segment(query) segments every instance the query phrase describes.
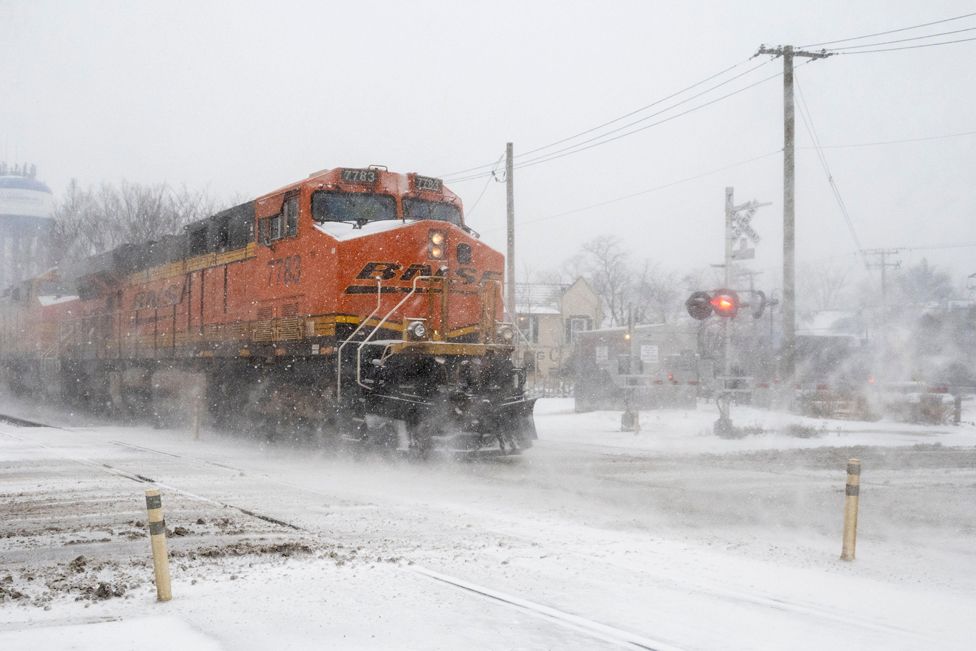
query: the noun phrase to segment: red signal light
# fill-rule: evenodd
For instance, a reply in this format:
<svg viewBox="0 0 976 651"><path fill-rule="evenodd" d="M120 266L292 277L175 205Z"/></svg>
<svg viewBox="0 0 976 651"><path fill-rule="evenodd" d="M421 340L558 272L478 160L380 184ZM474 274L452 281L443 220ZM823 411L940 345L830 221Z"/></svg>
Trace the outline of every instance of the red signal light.
<svg viewBox="0 0 976 651"><path fill-rule="evenodd" d="M735 317L739 308L739 299L737 294L731 290L723 289L715 292L710 301L710 304L717 315L723 317Z"/></svg>

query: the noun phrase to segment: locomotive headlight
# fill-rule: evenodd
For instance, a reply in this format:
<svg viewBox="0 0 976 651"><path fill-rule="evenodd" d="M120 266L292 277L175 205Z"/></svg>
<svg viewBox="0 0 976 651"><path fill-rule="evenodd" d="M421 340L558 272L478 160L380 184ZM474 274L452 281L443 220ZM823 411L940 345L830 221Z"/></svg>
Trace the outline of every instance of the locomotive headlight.
<svg viewBox="0 0 976 651"><path fill-rule="evenodd" d="M443 259L445 254L446 235L443 231L435 230L429 231L428 253L430 258L435 259Z"/></svg>
<svg viewBox="0 0 976 651"><path fill-rule="evenodd" d="M515 336L515 332L513 327L508 325L502 325L497 330L497 335L503 342L508 343L513 343Z"/></svg>
<svg viewBox="0 0 976 651"><path fill-rule="evenodd" d="M415 339L422 339L426 337L427 332L426 325L421 321L417 320L409 323L407 327L407 331L410 336Z"/></svg>

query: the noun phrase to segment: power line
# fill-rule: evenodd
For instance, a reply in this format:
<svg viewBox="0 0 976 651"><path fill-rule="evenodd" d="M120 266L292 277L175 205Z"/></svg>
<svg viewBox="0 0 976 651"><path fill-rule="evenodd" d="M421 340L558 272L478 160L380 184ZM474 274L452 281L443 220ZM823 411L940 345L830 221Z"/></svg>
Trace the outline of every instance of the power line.
<svg viewBox="0 0 976 651"><path fill-rule="evenodd" d="M910 143L976 135L976 130L949 134L904 139L857 143L833 145L820 145L820 149L835 149L852 148Z"/></svg>
<svg viewBox="0 0 976 651"><path fill-rule="evenodd" d="M820 146L820 142L801 87L797 79L795 84L798 91L800 115L803 122L811 136L819 158L837 203L845 220L850 234L858 251L863 250L845 202L835 181L824 154ZM865 258L865 265L868 263Z"/></svg>
<svg viewBox="0 0 976 651"><path fill-rule="evenodd" d="M568 137L561 139L540 147L523 152L523 156L530 155L574 139L615 123L655 106L695 88L700 85L736 68L751 60L747 59L692 85L640 108L601 124ZM756 66L700 93L684 100L680 103L689 101L718 88L746 75L763 66ZM648 119L662 112L658 112L633 123Z"/></svg>
<svg viewBox="0 0 976 651"><path fill-rule="evenodd" d="M726 68L680 90L598 125L574 134L524 152L519 156L525 156L542 151L608 126L672 99L727 73L748 62L749 58ZM488 163L440 175L445 179L449 177L485 169L491 167L492 163ZM705 91L709 92L745 75L761 66L757 66ZM689 101L701 95L699 94L684 101Z"/></svg>
<svg viewBox="0 0 976 651"><path fill-rule="evenodd" d="M752 163L782 153L782 149L777 149L761 155L739 161L692 176L680 179L664 184L600 202L532 219L524 219L521 223L533 223L557 218L590 210L662 190L712 175L724 171ZM500 230L500 227L484 231L489 232L495 230Z"/></svg>
<svg viewBox="0 0 976 651"><path fill-rule="evenodd" d="M920 250L939 250L961 248L972 248L976 247L976 242L965 242L963 243L941 244L935 245L913 246L893 247L902 250L917 251Z"/></svg>
<svg viewBox="0 0 976 651"><path fill-rule="evenodd" d="M498 180L495 174L495 170L494 167L488 177L485 184L477 198L470 208L465 210L465 217L469 218L481 201L485 194L489 186L493 180ZM500 164L505 155L504 151L495 164L495 168Z"/></svg>
<svg viewBox="0 0 976 651"><path fill-rule="evenodd" d="M970 17L976 16L976 12L916 25L890 30L841 39L823 42L806 44L798 46L802 48L829 45L857 40L912 30L933 25L959 20Z"/></svg>
<svg viewBox="0 0 976 651"><path fill-rule="evenodd" d="M731 92L657 121L609 138L604 134L556 151L517 164L514 168L519 169L533 166L578 153L606 144L665 123L704 108L752 88L768 81L783 76L781 71ZM482 178L486 175L482 173L456 179L450 182L455 183ZM625 126L634 126L638 121Z"/></svg>
<svg viewBox="0 0 976 651"><path fill-rule="evenodd" d="M970 38L960 39L910 46L904 46L892 48L886 48L870 50L862 50L854 52L832 52L833 54L842 55L853 55L870 53L887 52L914 49L945 45L966 42L976 40L976 36Z"/></svg>
<svg viewBox="0 0 976 651"><path fill-rule="evenodd" d="M625 132L611 138L606 137L610 135L641 123L653 117L659 116L718 87L714 87L680 102L672 105L655 113L617 128L567 147L520 163L517 168L525 167L563 157L557 155L565 152L576 153L600 145L605 144L661 124L711 105L745 91L772 79L779 77L783 74L778 72L760 80L714 99L663 119L633 130ZM745 74L756 70L768 64L768 61L760 65L750 69ZM590 143L595 143L589 146L582 147ZM737 79L743 75L740 75L732 79Z"/></svg>
<svg viewBox="0 0 976 651"><path fill-rule="evenodd" d="M904 251L937 250L964 248L976 248L976 241L972 242L945 244L939 244L908 247L910 246L898 246L890 247L891 250ZM813 258L805 258L802 260L803 264L810 264L863 256L863 252L859 250L852 251ZM770 265L760 268L766 271L774 271L780 268L776 265Z"/></svg>
<svg viewBox="0 0 976 651"><path fill-rule="evenodd" d="M831 52L837 52L841 50L847 50L864 48L912 41L916 41L966 32L975 31L976 27L971 27L962 29L925 35L913 37L871 43L858 45L843 46L836 48L827 48Z"/></svg>

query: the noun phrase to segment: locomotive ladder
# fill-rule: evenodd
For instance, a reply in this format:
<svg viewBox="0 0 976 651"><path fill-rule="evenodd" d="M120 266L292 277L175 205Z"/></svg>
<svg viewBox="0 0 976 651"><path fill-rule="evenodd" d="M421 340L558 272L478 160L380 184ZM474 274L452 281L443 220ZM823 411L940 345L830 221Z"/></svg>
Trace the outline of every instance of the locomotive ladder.
<svg viewBox="0 0 976 651"><path fill-rule="evenodd" d="M358 385L364 388L370 389L370 387L362 381L362 368L361 359L363 348L368 345L377 345L385 342L372 342L371 339L376 334L395 312L396 312L410 299L416 294L418 290L417 283L422 280L428 281L435 280L439 280L443 281L443 278L431 276L419 276L414 278L411 289L395 306L388 311L364 339L360 342L356 352L356 381ZM447 290L446 285L441 290L446 293Z"/></svg>
<svg viewBox="0 0 976 651"><path fill-rule="evenodd" d="M411 290L392 308L380 319L372 329L358 345L356 352L356 381L359 386L368 389L372 388L362 381L361 365L362 349L368 345L376 345L380 343L371 341L374 336L403 305L418 292L418 282L423 280L430 281L438 278L431 276L418 276L413 279ZM369 321L377 315L381 308L382 288L382 280L377 278L377 304L375 309L364 319L360 323L350 336L339 345L337 352L337 387L336 396L338 401L342 395L342 352L346 345L353 343L353 339L368 325Z"/></svg>

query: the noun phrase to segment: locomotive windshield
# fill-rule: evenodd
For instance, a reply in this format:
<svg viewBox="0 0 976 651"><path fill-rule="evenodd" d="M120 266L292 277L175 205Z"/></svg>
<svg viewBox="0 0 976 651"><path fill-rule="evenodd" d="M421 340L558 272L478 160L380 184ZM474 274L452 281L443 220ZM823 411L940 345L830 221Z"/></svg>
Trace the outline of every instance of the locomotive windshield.
<svg viewBox="0 0 976 651"><path fill-rule="evenodd" d="M394 196L367 193L318 192L312 196L312 212L314 220L322 222L332 221L364 223L375 221L396 219L396 208Z"/></svg>
<svg viewBox="0 0 976 651"><path fill-rule="evenodd" d="M459 209L450 203L403 198L404 219L445 221L460 226L461 224L461 215Z"/></svg>

